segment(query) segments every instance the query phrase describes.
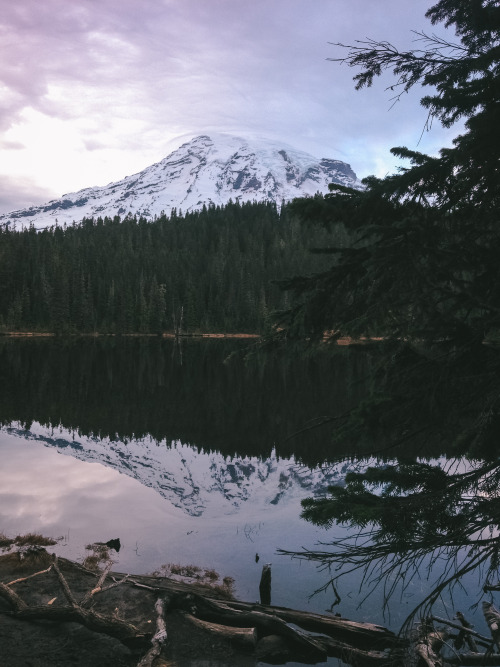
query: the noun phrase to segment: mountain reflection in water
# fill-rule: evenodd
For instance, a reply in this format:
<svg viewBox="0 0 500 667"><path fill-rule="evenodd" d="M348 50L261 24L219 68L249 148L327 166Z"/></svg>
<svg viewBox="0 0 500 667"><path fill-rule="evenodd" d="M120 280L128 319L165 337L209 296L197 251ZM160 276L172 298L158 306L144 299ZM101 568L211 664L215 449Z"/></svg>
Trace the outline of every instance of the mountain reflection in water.
<svg viewBox="0 0 500 667"><path fill-rule="evenodd" d="M149 438L125 441L84 437L60 427L49 430L34 422L28 430L16 424L4 428L4 432L27 440L33 440L83 461L99 463L125 474L157 492L185 514L196 517L236 513L244 503L253 503L255 511L263 511L269 506L289 503L291 499L323 496L328 486L341 481L352 465L344 463L324 468L317 467L312 469L298 463L295 458L279 459L274 452L268 458L225 456L217 452L202 452L189 445L178 443L154 442Z"/></svg>
<svg viewBox="0 0 500 667"><path fill-rule="evenodd" d="M348 461L332 464L344 454L331 449L329 428L308 429L318 416L339 414L363 398L365 372L371 361L370 352L343 350L333 353L319 350L306 356L282 353L270 355L257 351L249 356L241 353L248 344L222 340L186 341L180 350L173 342L159 339L71 339L0 339L0 531L13 535L30 531L65 537L55 549L69 558L83 558L85 544L120 537L122 544L116 568L132 572L150 572L164 563L191 563L216 569L222 576L234 576L239 597L256 601L262 564L273 563L273 604L325 611L335 599L330 590L309 600L309 596L329 578L313 564L276 555L276 550L310 549L329 539L326 531L300 518L302 498L324 496L328 485L339 482L354 465ZM358 579L347 577L343 584L342 616L379 622L383 592L376 592L359 611ZM392 613L390 624L396 627L426 586L417 578Z"/></svg>

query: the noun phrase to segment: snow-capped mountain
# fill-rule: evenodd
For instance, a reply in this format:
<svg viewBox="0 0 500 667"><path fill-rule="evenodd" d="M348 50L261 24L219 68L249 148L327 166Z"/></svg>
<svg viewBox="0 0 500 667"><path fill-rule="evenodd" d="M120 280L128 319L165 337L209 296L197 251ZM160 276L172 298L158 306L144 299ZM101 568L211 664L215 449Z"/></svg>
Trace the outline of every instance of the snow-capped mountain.
<svg viewBox="0 0 500 667"><path fill-rule="evenodd" d="M329 485L343 482L346 472L358 466L353 463L343 463L312 469L298 463L295 458L278 458L274 452L269 458L232 456L228 457L216 452L198 452L194 447L177 442L170 444L163 442L158 443L149 438L127 442L82 436L61 427L53 430L34 422L28 430L18 423L5 428L7 433L29 440L35 440L66 455L88 462L96 462L125 474L156 491L174 506L191 516L230 514L237 512L245 502L260 507L283 505L297 498L325 496Z"/></svg>
<svg viewBox="0 0 500 667"><path fill-rule="evenodd" d="M69 194L40 206L34 206L0 215L0 225L8 226L44 228L56 224L62 225L80 221L85 217L125 216L129 214L143 216L149 219L164 212L168 215L174 208L183 212L200 209L204 205L223 205L230 201L274 201L279 204L300 197L327 192L330 182L359 188L360 183L349 165L336 159L316 157L283 144L266 140L249 140L238 137L213 133L199 136L183 144L164 159L136 174L102 187L91 187Z"/></svg>

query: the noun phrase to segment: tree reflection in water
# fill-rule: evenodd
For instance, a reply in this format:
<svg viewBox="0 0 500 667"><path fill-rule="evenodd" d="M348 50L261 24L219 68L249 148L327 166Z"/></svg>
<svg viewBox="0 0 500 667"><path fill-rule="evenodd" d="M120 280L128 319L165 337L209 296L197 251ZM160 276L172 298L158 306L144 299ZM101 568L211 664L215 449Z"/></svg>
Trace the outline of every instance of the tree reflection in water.
<svg viewBox="0 0 500 667"><path fill-rule="evenodd" d="M303 518L325 529L337 524L346 527L345 536L320 543L317 550L284 551L280 553L317 562L330 576L321 591L331 586L336 590L340 579L349 573L357 572L365 597L382 585L385 607L395 593L404 594L419 576L425 577L427 588L424 598L407 618L408 624L417 613L427 614L444 593L461 586L465 574L476 573L482 586L498 578L500 561L500 466L497 447L499 418L498 351L490 346L480 345L471 353L441 345L422 351L402 343L395 346L393 356L375 372L371 396L337 422L333 438L342 441L363 442L366 453L361 471L348 473L343 484L329 488L328 497L302 500ZM393 455L391 459L380 459L381 453Z"/></svg>
<svg viewBox="0 0 500 667"><path fill-rule="evenodd" d="M424 568L427 576L434 570L438 571L430 591L412 612L408 621L418 612L427 613L444 591L460 584L465 574L481 569L484 581L498 576L500 543L498 532L500 521L500 500L499 495L500 467L497 462L476 462L458 460L441 463L416 462L368 467L363 473L347 473L345 486L331 487L329 498L303 500L303 517L316 525L328 527L335 523L350 526L350 534L328 544L328 549L293 552L294 556L314 561L335 572L321 590L334 586L347 573L360 572L362 588L368 596L379 585L384 585L384 600L386 605L395 592L404 593Z"/></svg>
<svg viewBox="0 0 500 667"><path fill-rule="evenodd" d="M322 348L300 356L296 350L284 350L271 354L257 348L253 342L229 340L186 340L182 342L182 355L173 341L159 338L104 338L0 339L0 423L5 425L13 421L29 424L33 421L76 430L82 434L122 439L149 437L158 441L180 441L206 451L215 450L227 455L268 457L274 448L281 457L293 456L311 468L328 460L331 455L329 428L305 431L300 438L288 438L318 415L351 408L365 395L363 379L371 362L368 354L339 350L336 355Z"/></svg>
<svg viewBox="0 0 500 667"><path fill-rule="evenodd" d="M320 346L303 354L290 345L271 353L229 341L192 341L184 346L182 361L170 341L155 339L4 340L0 340L0 422L6 425L12 421L58 425L86 434L120 439L150 437L154 440L181 441L205 451L216 450L227 456L267 456L275 446L278 456L291 456L308 466L327 465L340 461L365 461L359 472L347 474L345 485L332 488L329 497L304 502L303 517L325 528L337 523L347 527L348 535L335 541L327 540L314 551L282 551L330 569L325 588L348 572L358 572L363 594L369 594L377 584L383 585L386 599L410 586L428 566L435 574L436 585L421 604L428 609L447 587L457 585L464 574L479 568L485 581L495 577L498 564L499 487L500 469L497 458L498 426L498 351L480 344L471 355L441 345L423 352L406 345L391 345L390 354L384 343L355 349Z"/></svg>

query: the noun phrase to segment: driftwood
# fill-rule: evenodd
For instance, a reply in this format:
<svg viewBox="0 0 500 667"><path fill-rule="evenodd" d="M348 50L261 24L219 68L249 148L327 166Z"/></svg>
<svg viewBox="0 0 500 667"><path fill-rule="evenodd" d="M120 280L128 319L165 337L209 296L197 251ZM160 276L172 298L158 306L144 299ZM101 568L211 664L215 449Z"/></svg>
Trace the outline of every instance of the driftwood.
<svg viewBox="0 0 500 667"><path fill-rule="evenodd" d="M264 660L271 655L272 648L280 645L294 660L309 663L324 662L328 656L340 658L345 662L363 667L403 666L399 652L406 643L386 629L374 624L358 623L337 617L263 605L218 599L215 589L161 578L113 573L109 564L103 572L93 573L72 562L54 557L49 568L14 580L8 584L0 583L0 596L9 603L11 611L1 611L19 620L43 619L60 622L75 621L90 629L116 638L129 647L139 648L142 655L151 641L150 647L139 663L140 667L150 667L165 645L167 653L176 639L175 632L166 637L167 625L183 623L191 625L200 636L207 633L235 647L234 651L249 652ZM23 592L31 595L29 605L13 588L18 584ZM156 632L146 623L151 623L153 604L156 610ZM43 595L37 593L41 581L44 581ZM46 589L52 597L48 603L39 601L48 598ZM114 612L119 607L120 619ZM57 590L52 589L51 577ZM129 600L127 604L120 602L125 598Z"/></svg>
<svg viewBox="0 0 500 667"><path fill-rule="evenodd" d="M184 611L184 616L189 622L202 629L218 637L225 639L249 652L255 649L257 642L257 630L254 628L249 628L233 627L217 624L202 620Z"/></svg>
<svg viewBox="0 0 500 667"><path fill-rule="evenodd" d="M365 650L326 636L318 636L316 639L320 645L324 648L328 656L340 659L347 664L358 665L365 667L397 667L404 664L401 650L397 650L390 654L385 652L373 650Z"/></svg>
<svg viewBox="0 0 500 667"><path fill-rule="evenodd" d="M410 631L411 641L408 653L408 658L407 662L413 666L423 667L424 665L428 667L444 667L445 664L442 657L439 653L443 643L440 639L442 639L442 635L436 637L436 631L431 618L424 618Z"/></svg>
<svg viewBox="0 0 500 667"><path fill-rule="evenodd" d="M216 601L189 594L184 596L182 604L199 617L226 626L255 627L259 636L280 636L289 644L291 653L295 660L303 660L309 662L326 660L326 656L340 658L347 663L371 667L378 667L401 664L399 657L406 642L381 626L353 622L340 618L282 608L232 601ZM398 649L390 655L381 650L385 648ZM305 629L324 635L306 635ZM289 622L300 628L290 627ZM350 641L341 641L346 638Z"/></svg>
<svg viewBox="0 0 500 667"><path fill-rule="evenodd" d="M226 601L225 605L229 608L246 611L259 611L279 618L288 623L292 623L312 632L323 633L348 644L350 643L361 648L383 650L383 649L403 646L405 642L391 631L377 624L363 623L353 621L334 616L330 616L275 606L271 607L255 604L236 601Z"/></svg>
<svg viewBox="0 0 500 667"><path fill-rule="evenodd" d="M156 632L151 641L152 642L152 646L139 663L137 667L151 667L155 659L160 655L162 647L167 638L167 634L164 617L165 605L163 598L158 598L158 599L155 605L155 609L157 614L156 625Z"/></svg>
<svg viewBox="0 0 500 667"><path fill-rule="evenodd" d="M91 630L107 634L125 642L129 639L142 639L141 635L133 625L115 617L107 617L91 610L87 610L80 606L76 600L59 568L56 556L51 567L57 574L69 606L57 607L49 605L41 606L29 606L6 584L0 583L0 596L7 600L13 607L16 618L26 620L44 620L66 622L71 621L80 623Z"/></svg>
<svg viewBox="0 0 500 667"><path fill-rule="evenodd" d="M442 658L439 657L439 653L444 643L448 638L448 634L445 632L432 632L427 635L425 639L422 639L416 648L416 652L429 667L440 667L445 664Z"/></svg>
<svg viewBox="0 0 500 667"><path fill-rule="evenodd" d="M102 614L93 610L85 609L77 600L59 566L58 558L54 556L50 567L27 576L15 579L8 584L0 583L0 597L7 601L13 609L9 612L3 611L15 619L23 621L42 620L65 623L70 622L76 622L95 632L106 634L119 640L125 644L140 645L145 642L149 635L145 633L141 633L134 625L111 614ZM47 574L51 571L55 572L59 583L68 604L56 607L53 603L57 600L57 596L52 598L46 605L35 604L29 605L10 587L14 585L27 582L43 574ZM92 595L96 593L96 587L85 595L82 601L91 599ZM98 583L101 588L109 569L101 575ZM65 560L77 569L82 569L89 575L90 573L77 565Z"/></svg>
<svg viewBox="0 0 500 667"><path fill-rule="evenodd" d="M314 661L320 662L326 660L327 656L325 649L311 636L298 629L293 628L280 618L257 611L243 611L232 609L222 602L207 599L195 594L186 594L178 603L188 611L197 617L210 622L222 625L247 628L256 628L260 635L278 635L290 641L294 646L298 654L307 656Z"/></svg>
<svg viewBox="0 0 500 667"><path fill-rule="evenodd" d="M6 584L7 586L11 586L15 584L20 583L37 576L47 573L52 569L52 565L47 568L47 569L36 572L28 576L20 578L18 578Z"/></svg>
<svg viewBox="0 0 500 667"><path fill-rule="evenodd" d="M483 601L482 604L483 614L487 623L493 640L497 647L500 648L500 613L491 602Z"/></svg>
<svg viewBox="0 0 500 667"><path fill-rule="evenodd" d="M317 633L323 633L345 643L365 649L383 650L390 648L400 648L406 646L408 642L384 627L377 624L352 621L339 617L275 606L267 606L258 604L232 600L224 600L224 606L228 609L250 612L257 611L272 617L277 617L288 623L298 625L305 630ZM162 591L172 594L189 593L193 591L193 585L182 582L142 575L128 578L127 583L157 593ZM213 597L213 593L206 587L202 598L217 602ZM114 573L114 578L127 576L122 573Z"/></svg>
<svg viewBox="0 0 500 667"><path fill-rule="evenodd" d="M294 659L299 660L297 651L310 662L324 659L325 652L330 657L342 658L344 662L370 667L403 664L398 657L407 642L382 626L368 623L360 623L334 616L325 615L279 607L229 600L219 601L207 596L202 596L201 613L195 602L201 600L192 595L182 595L190 591L189 585L182 583L135 576L128 583L153 591L177 589L176 605L181 605L191 614L196 613L210 623L232 627L245 624L249 627L256 627L258 634L267 636L276 632L285 637L293 646ZM305 630L326 635L313 637L314 647L305 647L299 638L299 632L288 627L289 622ZM271 624L273 618L279 621L284 621L284 625ZM231 615L231 611L248 613L245 615ZM384 653L384 649L392 649L391 655ZM215 603L215 608L206 609L211 603ZM260 613L260 617L251 614Z"/></svg>
<svg viewBox="0 0 500 667"><path fill-rule="evenodd" d="M106 567L102 573L97 583L96 587L90 590L84 597L79 604L83 607L89 606L93 596L102 591L102 587L105 580L111 570L113 562L109 561Z"/></svg>
<svg viewBox="0 0 500 667"><path fill-rule="evenodd" d="M500 652L492 652L495 647L499 648L500 634L500 613L491 602L482 601L483 613L491 633L491 638L486 637L475 631L460 611L456 613L457 622L437 617L430 617L421 622L416 633L409 652L410 656L416 656L418 664L426 665L430 667L445 667L455 665L468 665L472 666L481 665L487 666L494 665L500 667ZM434 627L434 622L448 627L444 630ZM449 629L454 629L459 632L454 635L449 634ZM453 647L447 640L454 637ZM479 645L485 648L484 653L478 650Z"/></svg>
<svg viewBox="0 0 500 667"><path fill-rule="evenodd" d="M462 627L456 640L455 641L455 648L461 648L465 640L471 652L476 653L478 652L477 644L476 643L473 634L469 633L472 627L470 623L466 620L462 612L458 611L456 613L456 617L461 623Z"/></svg>
<svg viewBox="0 0 500 667"><path fill-rule="evenodd" d="M440 617L432 616L430 620L438 623L443 624L455 629L459 630L459 637L461 632L467 637L477 637L481 644L487 648L490 648L492 644L492 640L472 629L471 625L464 626L462 621L460 618L458 611L456 615L461 621L461 623L457 623ZM477 652L477 646L475 647L476 642L472 642L472 647L468 640L467 642L472 652ZM455 647L458 648L455 641Z"/></svg>

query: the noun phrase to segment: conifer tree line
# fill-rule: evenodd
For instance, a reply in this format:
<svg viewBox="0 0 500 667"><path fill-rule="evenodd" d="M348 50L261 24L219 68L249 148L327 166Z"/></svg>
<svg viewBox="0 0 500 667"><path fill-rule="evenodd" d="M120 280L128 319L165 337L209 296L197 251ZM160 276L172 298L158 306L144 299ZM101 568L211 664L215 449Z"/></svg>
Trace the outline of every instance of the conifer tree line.
<svg viewBox="0 0 500 667"><path fill-rule="evenodd" d="M317 225L301 225L285 205L279 210L274 203L230 203L224 207L213 206L185 215L172 211L170 216L163 215L152 221L137 217L87 219L64 228L57 226L46 229L0 230L0 327L3 331L28 330L61 333L97 332L104 333L160 333L166 331L201 332L262 332L272 322L272 312L287 307L288 296L273 282L305 269L311 273L323 267L322 258L309 252L309 247L345 243L348 238L340 225L333 233Z"/></svg>

